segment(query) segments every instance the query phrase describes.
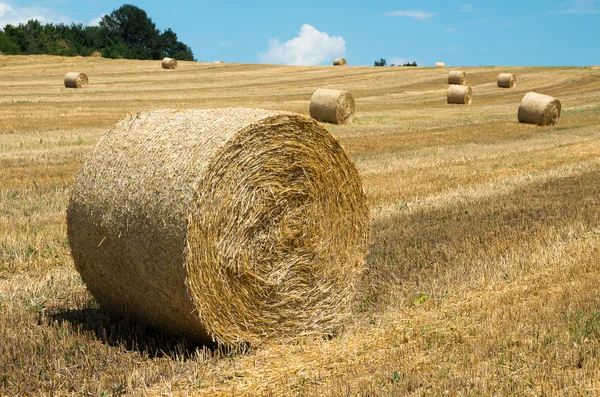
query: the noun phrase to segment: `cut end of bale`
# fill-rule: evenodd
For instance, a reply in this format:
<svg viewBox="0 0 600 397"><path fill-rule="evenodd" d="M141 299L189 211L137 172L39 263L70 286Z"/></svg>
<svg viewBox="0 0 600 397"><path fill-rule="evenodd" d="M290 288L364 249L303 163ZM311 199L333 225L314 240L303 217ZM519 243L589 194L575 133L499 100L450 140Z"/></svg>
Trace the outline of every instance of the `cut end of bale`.
<svg viewBox="0 0 600 397"><path fill-rule="evenodd" d="M122 315L130 316L195 340L212 340L226 344L245 343L258 344L267 339L328 334L348 318L356 284L363 269L370 238L369 212L359 175L352 161L335 139L317 122L301 115L256 109L209 109L205 110L164 110L138 115L123 121L101 139L85 160L72 191L67 212L67 231L75 264L88 288L102 307Z"/></svg>
<svg viewBox="0 0 600 397"><path fill-rule="evenodd" d="M447 96L447 104L463 104L470 105L472 102L472 91L471 87L467 86L455 85L450 85Z"/></svg>
<svg viewBox="0 0 600 397"><path fill-rule="evenodd" d="M463 71L450 71L448 75L448 84L459 85L465 85L466 83L467 78L466 77L466 73Z"/></svg>
<svg viewBox="0 0 600 397"><path fill-rule="evenodd" d="M351 93L347 91L334 90L328 89L317 89L311 97L310 108L310 116L314 119L323 122L338 124L347 124L351 123L355 112L355 102Z"/></svg>
<svg viewBox="0 0 600 397"><path fill-rule="evenodd" d="M556 125L560 119L561 109L561 103L558 99L545 95L533 92L529 92L523 98L518 111L518 118L519 122L524 123L536 124L540 126Z"/></svg>
<svg viewBox="0 0 600 397"><path fill-rule="evenodd" d="M86 74L77 72L70 72L65 75L64 82L65 87L70 88L85 88L88 84L88 78Z"/></svg>
<svg viewBox="0 0 600 397"><path fill-rule="evenodd" d="M177 67L177 60L172 58L165 57L162 61L162 68L165 69L176 69Z"/></svg>
<svg viewBox="0 0 600 397"><path fill-rule="evenodd" d="M344 58L336 58L335 60L334 58L333 66L346 66L347 64L346 59Z"/></svg>
<svg viewBox="0 0 600 397"><path fill-rule="evenodd" d="M502 73L498 75L497 83L498 87L503 88L514 88L516 85L516 77L514 74L510 73Z"/></svg>

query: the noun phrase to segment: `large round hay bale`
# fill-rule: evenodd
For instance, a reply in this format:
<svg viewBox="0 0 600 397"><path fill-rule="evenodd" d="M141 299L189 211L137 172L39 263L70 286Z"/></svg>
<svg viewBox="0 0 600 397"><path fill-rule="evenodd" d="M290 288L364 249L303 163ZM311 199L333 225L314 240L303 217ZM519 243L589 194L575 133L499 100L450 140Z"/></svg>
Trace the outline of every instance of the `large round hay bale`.
<svg viewBox="0 0 600 397"><path fill-rule="evenodd" d="M472 101L472 91L471 87L467 86L455 85L450 85L447 96L447 104L465 104L469 105Z"/></svg>
<svg viewBox="0 0 600 397"><path fill-rule="evenodd" d="M527 123L536 124L540 126L555 125L559 121L561 112L561 103L558 99L545 95L532 92L528 92L523 98L518 110L518 120L522 123Z"/></svg>
<svg viewBox="0 0 600 397"><path fill-rule="evenodd" d="M102 57L102 53L99 51L95 51L91 53L91 57Z"/></svg>
<svg viewBox="0 0 600 397"><path fill-rule="evenodd" d="M347 91L334 90L328 89L318 89L312 94L310 105L310 116L319 121L340 124L350 124L355 112L355 102L351 93Z"/></svg>
<svg viewBox="0 0 600 397"><path fill-rule="evenodd" d="M448 84L461 85L465 85L466 83L466 73L463 71L450 71L448 75Z"/></svg>
<svg viewBox="0 0 600 397"><path fill-rule="evenodd" d="M88 78L86 74L77 72L69 72L65 75L64 82L65 87L70 88L85 88L88 84Z"/></svg>
<svg viewBox="0 0 600 397"><path fill-rule="evenodd" d="M436 62L435 67L439 67L443 68L446 67L445 62Z"/></svg>
<svg viewBox="0 0 600 397"><path fill-rule="evenodd" d="M333 66L346 66L347 64L347 62L345 58L335 58L333 64Z"/></svg>
<svg viewBox="0 0 600 397"><path fill-rule="evenodd" d="M162 60L162 68L165 69L176 69L177 67L177 60L172 58L166 57Z"/></svg>
<svg viewBox="0 0 600 397"><path fill-rule="evenodd" d="M497 83L498 87L503 88L514 88L516 85L516 77L514 74L510 73L500 73L497 79Z"/></svg>
<svg viewBox="0 0 600 397"><path fill-rule="evenodd" d="M242 342L256 343L267 338L329 333L349 314L355 285L362 271L370 237L369 214L359 175L352 161L335 139L317 122L301 115L266 110L265 109L160 110L134 116L119 123L100 140L84 161L70 196L67 213L67 231L75 265L89 290L104 309L133 317L170 331L201 341L210 339L227 344Z"/></svg>

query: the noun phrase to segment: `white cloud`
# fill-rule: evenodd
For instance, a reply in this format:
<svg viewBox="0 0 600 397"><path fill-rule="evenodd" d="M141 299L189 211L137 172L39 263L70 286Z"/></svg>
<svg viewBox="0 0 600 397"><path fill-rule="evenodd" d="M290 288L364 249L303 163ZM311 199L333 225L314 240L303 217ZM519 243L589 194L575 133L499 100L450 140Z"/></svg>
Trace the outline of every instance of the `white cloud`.
<svg viewBox="0 0 600 397"><path fill-rule="evenodd" d="M409 17L414 18L420 20L427 20L437 15L437 13L426 12L419 10L398 10L394 11L389 11L384 14L388 16L403 17Z"/></svg>
<svg viewBox="0 0 600 397"><path fill-rule="evenodd" d="M460 12L463 13L467 12L471 12L473 11L472 6L471 4L465 4L461 6L461 8Z"/></svg>
<svg viewBox="0 0 600 397"><path fill-rule="evenodd" d="M581 15L600 14L600 9L596 5L596 0L575 0L564 3L564 9L556 11L551 11L548 13L555 14L562 14Z"/></svg>
<svg viewBox="0 0 600 397"><path fill-rule="evenodd" d="M102 19L105 15L107 15L108 14L104 13L99 16L93 19L88 22L88 26L99 26L99 24Z"/></svg>
<svg viewBox="0 0 600 397"><path fill-rule="evenodd" d="M301 29L298 36L288 41L283 43L276 39L270 39L267 51L259 54L258 58L261 62L268 63L280 63L290 65L317 65L332 62L335 57L339 57L344 55L346 50L344 38L337 36L329 36L326 32L321 32L309 24L304 24Z"/></svg>
<svg viewBox="0 0 600 397"><path fill-rule="evenodd" d="M55 10L49 8L37 6L22 7L12 6L8 3L4 2L0 2L0 28L4 28L8 24L17 25L21 23L25 23L30 20L33 19L37 20L42 23L71 23L73 20L65 15L60 13Z"/></svg>

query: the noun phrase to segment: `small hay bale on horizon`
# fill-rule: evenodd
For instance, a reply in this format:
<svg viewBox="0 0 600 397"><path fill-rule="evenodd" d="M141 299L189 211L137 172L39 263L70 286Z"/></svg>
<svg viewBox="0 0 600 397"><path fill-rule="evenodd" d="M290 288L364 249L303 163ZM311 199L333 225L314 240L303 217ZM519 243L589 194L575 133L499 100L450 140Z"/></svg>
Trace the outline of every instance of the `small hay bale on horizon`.
<svg viewBox="0 0 600 397"><path fill-rule="evenodd" d="M220 60L217 60L212 63L216 64L224 64L224 61Z"/></svg>
<svg viewBox="0 0 600 397"><path fill-rule="evenodd" d="M466 83L467 78L466 77L466 73L463 71L450 71L448 75L448 84L459 85L465 85Z"/></svg>
<svg viewBox="0 0 600 397"><path fill-rule="evenodd" d="M472 90L470 86L454 85L450 85L447 95L447 104L461 104L470 105L472 102Z"/></svg>
<svg viewBox="0 0 600 397"><path fill-rule="evenodd" d="M65 76L64 80L64 84L66 88L85 88L88 84L89 80L86 74L78 72L68 72Z"/></svg>
<svg viewBox="0 0 600 397"><path fill-rule="evenodd" d="M328 335L350 318L357 285L361 278L370 241L370 222L368 205L357 169L348 154L323 126L311 119L294 113L256 109L158 110L133 116L120 122L101 138L85 159L71 192L67 209L67 233L75 266L89 290L104 310L131 317L198 342L214 341L228 345L243 343L257 344L268 339Z"/></svg>
<svg viewBox="0 0 600 397"><path fill-rule="evenodd" d="M525 123L536 124L539 126L552 126L557 124L560 118L561 112L561 101L556 98L546 95L533 92L528 92L523 98L518 110L518 119L520 123Z"/></svg>
<svg viewBox="0 0 600 397"><path fill-rule="evenodd" d="M99 51L95 51L91 53L91 57L100 58L102 57L102 53Z"/></svg>
<svg viewBox="0 0 600 397"><path fill-rule="evenodd" d="M346 66L347 64L347 62L345 58L335 58L333 64L333 66Z"/></svg>
<svg viewBox="0 0 600 397"><path fill-rule="evenodd" d="M500 73L497 79L497 86L500 88L514 88L516 85L516 78L515 74L509 73Z"/></svg>
<svg viewBox="0 0 600 397"><path fill-rule="evenodd" d="M177 68L177 60L173 58L165 57L162 61L162 68L164 69L168 69L173 70Z"/></svg>
<svg viewBox="0 0 600 397"><path fill-rule="evenodd" d="M310 117L318 121L339 124L347 124L351 123L355 112L355 101L351 93L346 91L327 89L317 89L312 95L310 103Z"/></svg>
<svg viewBox="0 0 600 397"><path fill-rule="evenodd" d="M435 67L444 68L446 67L445 62L436 62Z"/></svg>

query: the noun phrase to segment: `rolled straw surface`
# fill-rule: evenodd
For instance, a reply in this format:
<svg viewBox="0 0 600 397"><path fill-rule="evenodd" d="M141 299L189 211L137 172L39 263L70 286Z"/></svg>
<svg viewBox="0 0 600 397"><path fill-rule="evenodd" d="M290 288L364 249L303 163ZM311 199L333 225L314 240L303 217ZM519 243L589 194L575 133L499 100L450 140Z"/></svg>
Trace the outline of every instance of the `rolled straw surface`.
<svg viewBox="0 0 600 397"><path fill-rule="evenodd" d="M177 67L177 63L176 59L165 57L162 61L162 68L167 69L176 69Z"/></svg>
<svg viewBox="0 0 600 397"><path fill-rule="evenodd" d="M71 193L67 213L67 230L74 262L88 288L104 309L139 319L159 327L200 341L210 339L227 344L242 342L256 343L268 338L328 333L348 316L355 286L363 268L370 236L368 207L357 170L346 152L328 132L315 121L301 115L266 110L229 108L200 110L160 110L134 116L119 123L100 140L85 160Z"/></svg>
<svg viewBox="0 0 600 397"><path fill-rule="evenodd" d="M558 99L545 95L533 92L529 92L523 98L518 111L518 120L522 123L527 123L536 124L540 126L553 125L557 124L560 118L561 108L561 103Z"/></svg>
<svg viewBox="0 0 600 397"><path fill-rule="evenodd" d="M333 64L335 66L346 66L347 64L346 59L344 58L335 58Z"/></svg>
<svg viewBox="0 0 600 397"><path fill-rule="evenodd" d="M466 83L466 73L463 71L450 71L448 75L448 84L463 85L467 84Z"/></svg>
<svg viewBox="0 0 600 397"><path fill-rule="evenodd" d="M91 53L91 57L102 57L102 53L99 51L95 51Z"/></svg>
<svg viewBox="0 0 600 397"><path fill-rule="evenodd" d="M70 88L85 88L88 84L88 78L86 74L77 72L70 72L65 75L64 82L65 87Z"/></svg>
<svg viewBox="0 0 600 397"><path fill-rule="evenodd" d="M472 101L472 91L471 87L467 86L455 85L451 85L448 90L447 99L448 104L465 104L469 105Z"/></svg>
<svg viewBox="0 0 600 397"><path fill-rule="evenodd" d="M436 62L435 67L443 67L447 66L445 64L445 62Z"/></svg>
<svg viewBox="0 0 600 397"><path fill-rule="evenodd" d="M500 73L497 79L497 83L498 87L503 88L514 88L516 85L516 77L514 74L510 73Z"/></svg>
<svg viewBox="0 0 600 397"><path fill-rule="evenodd" d="M355 110L355 102L351 93L347 91L343 91L327 89L318 89L312 94L310 105L310 116L315 119L324 122L339 124L346 124L351 123Z"/></svg>

